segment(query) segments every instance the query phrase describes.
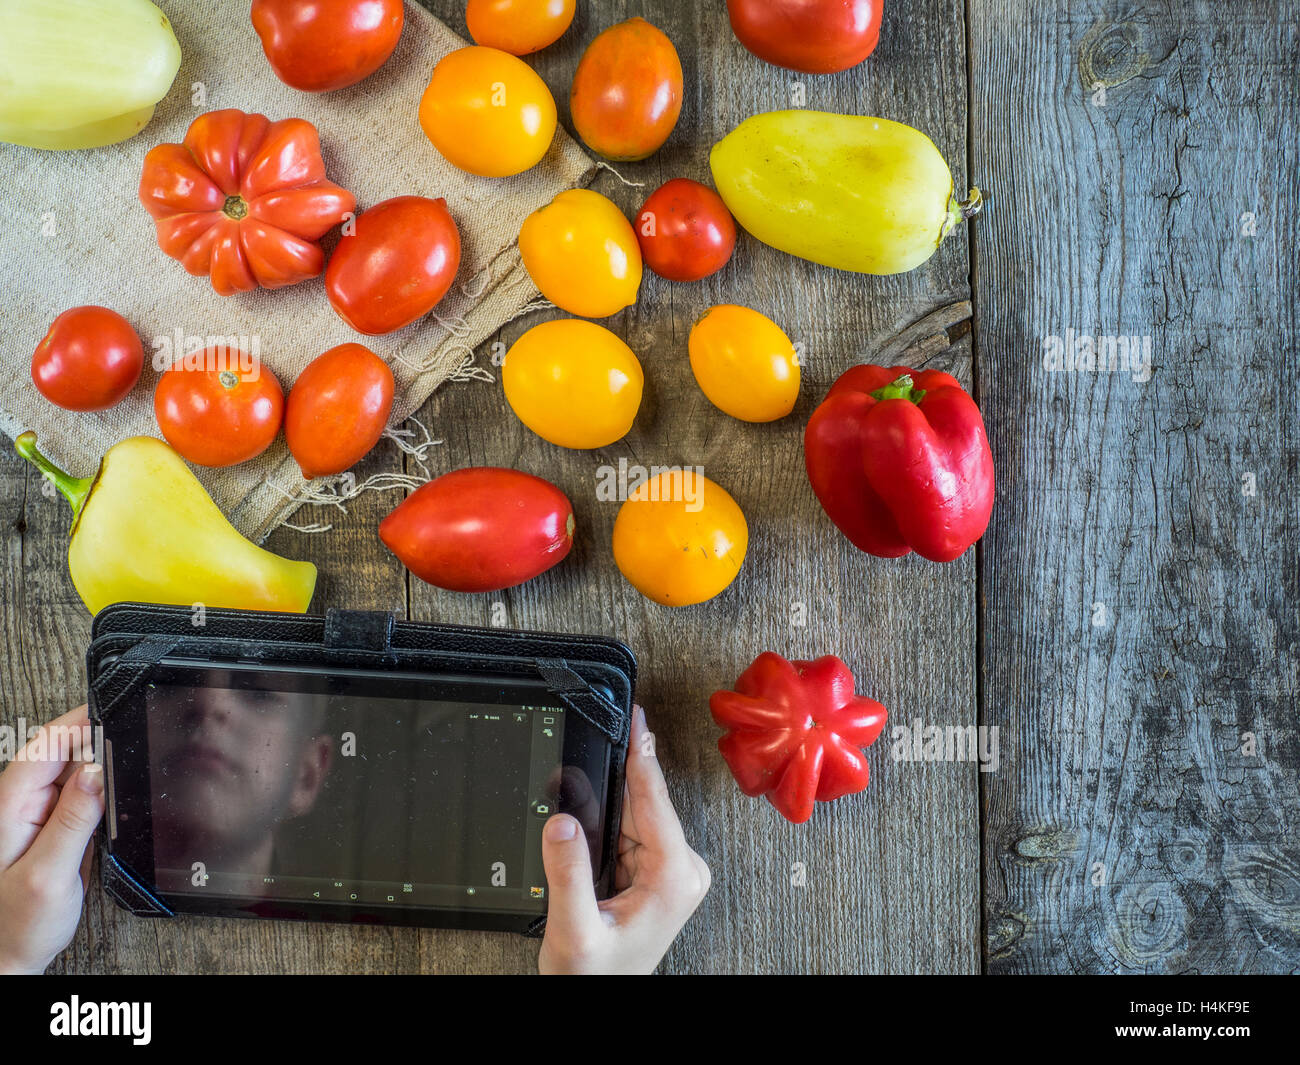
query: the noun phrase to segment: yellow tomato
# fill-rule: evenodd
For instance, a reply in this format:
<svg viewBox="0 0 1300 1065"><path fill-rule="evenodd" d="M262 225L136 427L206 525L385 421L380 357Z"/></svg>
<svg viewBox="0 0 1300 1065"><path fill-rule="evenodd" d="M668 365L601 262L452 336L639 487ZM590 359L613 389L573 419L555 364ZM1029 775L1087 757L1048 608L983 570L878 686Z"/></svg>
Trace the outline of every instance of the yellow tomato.
<svg viewBox="0 0 1300 1065"><path fill-rule="evenodd" d="M771 422L791 413L798 395L800 371L794 346L783 330L767 317L752 309L735 305L719 305L712 308L693 325L688 342L690 363L697 382L708 399L722 411L740 420L751 422Z"/></svg>
<svg viewBox="0 0 1300 1065"><path fill-rule="evenodd" d="M572 23L575 12L575 0L469 0L466 10L466 22L471 36L477 44L497 48L518 56L532 53L548 46L560 38Z"/></svg>
<svg viewBox="0 0 1300 1065"><path fill-rule="evenodd" d="M449 53L436 65L419 107L419 123L432 144L453 165L472 174L488 177L510 176L531 168L544 157L553 139L557 123L554 99L542 79L523 61L499 49L470 46Z"/></svg>
<svg viewBox="0 0 1300 1065"><path fill-rule="evenodd" d="M614 203L600 194L583 188L560 192L549 204L526 217L519 235L519 249L525 268L545 298L565 311L588 318L605 317L635 303L642 275L642 259L637 238L628 220Z"/></svg>
<svg viewBox="0 0 1300 1065"><path fill-rule="evenodd" d="M638 358L622 340L601 325L576 319L561 319L540 324L525 332L507 352L501 371L506 399L522 422L543 439L559 446L576 449L600 448L621 439L630 430L641 401L644 377Z"/></svg>
<svg viewBox="0 0 1300 1065"><path fill-rule="evenodd" d="M744 514L731 496L716 483L689 469L665 472L639 486L622 506L615 522L612 541L615 560L624 577L646 597L667 606L685 606L709 600L728 587L737 575L747 553L748 535Z"/></svg>

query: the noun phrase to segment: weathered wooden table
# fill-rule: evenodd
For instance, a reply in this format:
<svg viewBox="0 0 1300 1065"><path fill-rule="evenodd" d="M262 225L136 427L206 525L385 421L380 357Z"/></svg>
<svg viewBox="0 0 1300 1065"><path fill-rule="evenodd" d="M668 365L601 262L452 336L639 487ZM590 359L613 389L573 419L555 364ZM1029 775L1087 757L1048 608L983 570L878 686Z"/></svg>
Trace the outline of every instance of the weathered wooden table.
<svg viewBox="0 0 1300 1065"><path fill-rule="evenodd" d="M487 462L543 473L570 494L583 532L568 562L525 587L488 597L445 594L411 579L374 536L395 495L364 495L328 534L274 533L267 546L321 566L317 605L392 609L410 618L488 624L498 602L511 626L618 634L640 655L640 690L688 836L714 869L714 890L663 962L663 972L1280 972L1300 967L1300 750L1296 724L1300 622L1300 356L1297 352L1300 126L1300 4L1242 0L1230 5L931 0L887 1L880 47L865 65L837 76L801 78L757 61L733 39L722 4L581 2L574 28L535 61L567 119L567 85L583 46L606 25L640 14L670 33L683 59L688 97L674 137L652 160L620 168L638 190L605 173L596 185L632 214L652 187L676 175L708 180L708 146L750 113L790 106L891 116L930 133L957 175L991 194L988 211L913 274L885 279L846 275L786 257L745 237L724 273L697 285L670 285L648 274L638 305L610 323L644 359L648 398L629 438L597 453L562 452L533 436L511 415L496 382L445 385L418 416L440 439L434 471ZM992 526L977 550L948 565L868 558L849 546L820 511L802 471L801 426L835 375L858 361L881 361L910 346L909 358L954 372L974 389L985 413L1000 478ZM996 728L999 765L897 759L888 732L872 750L873 785L796 827L738 792L717 752L706 700L764 648L799 657L838 652L899 724ZM507 935L206 920L150 922L126 916L95 889L59 971L501 972L533 970L537 944ZM625 456L632 463L700 464L735 496L751 521L751 555L734 587L709 605L673 611L644 600L617 575L608 544L617 504L596 500L597 468ZM7 452L0 459L0 528L4 535L2 719L47 719L82 700L88 619L65 573L66 509L43 504L34 475ZM794 415L773 426L742 425L713 411L692 380L684 347L694 317L717 302L747 303L780 321L805 352L803 393ZM1053 359L1121 335L1151 354L1150 375ZM407 469L398 450L383 443L362 472ZM462 3L434 0L430 9L463 33ZM509 344L536 316L501 331Z"/></svg>

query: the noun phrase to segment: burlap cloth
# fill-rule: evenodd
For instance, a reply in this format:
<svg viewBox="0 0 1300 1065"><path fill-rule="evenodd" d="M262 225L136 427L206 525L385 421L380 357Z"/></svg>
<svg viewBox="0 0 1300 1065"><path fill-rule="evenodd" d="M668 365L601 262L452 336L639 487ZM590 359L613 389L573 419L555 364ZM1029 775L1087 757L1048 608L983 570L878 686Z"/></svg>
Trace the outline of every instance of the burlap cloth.
<svg viewBox="0 0 1300 1065"><path fill-rule="evenodd" d="M418 103L437 59L466 43L421 7L408 3L402 40L385 67L355 87L319 95L292 90L273 76L250 22L246 0L211 3L156 0L172 22L184 56L176 81L142 134L121 144L93 150L49 153L0 143L0 282L3 286L4 327L0 337L0 426L10 437L34 428L42 450L75 476L91 475L105 449L129 435L159 435L153 411L155 337L164 336L258 336L263 364L273 370L286 391L308 361L337 343L363 341L391 364L397 384L391 425L417 410L441 382L464 376L475 347L537 295L514 244L523 218L558 192L591 179L593 163L561 128L542 163L513 179L479 179L445 163L423 134L417 120ZM153 222L136 198L143 157L158 142L180 142L194 117L206 110L232 107L277 118L296 116L312 121L320 133L327 175L357 196L358 211L397 194L445 197L461 231L463 259L456 285L431 317L388 336L367 338L353 332L330 309L320 278L282 289L218 296L206 278L193 277L157 247ZM30 357L52 320L65 309L84 304L106 305L124 315L142 336L146 366L139 384L122 404L105 412L77 415L49 404L30 383ZM259 541L296 508L304 483L281 438L259 459L225 470L194 469L213 497L243 534Z"/></svg>

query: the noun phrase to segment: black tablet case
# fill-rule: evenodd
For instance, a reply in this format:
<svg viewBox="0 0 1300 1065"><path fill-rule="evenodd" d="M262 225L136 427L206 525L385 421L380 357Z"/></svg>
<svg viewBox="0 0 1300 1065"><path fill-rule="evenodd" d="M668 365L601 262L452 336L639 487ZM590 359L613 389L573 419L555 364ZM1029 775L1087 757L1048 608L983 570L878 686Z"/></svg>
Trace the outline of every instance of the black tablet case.
<svg viewBox="0 0 1300 1065"><path fill-rule="evenodd" d="M623 781L636 669L634 654L619 641L605 637L457 626L399 620L389 612L330 610L323 616L125 603L106 607L94 619L87 657L89 715L99 725L146 681L163 657L174 656L215 661L232 659L439 674L486 674L544 680L565 705L609 739L611 773L603 851L606 870L616 860ZM106 834L101 832L103 887L119 904L137 916L170 917L174 913L109 853ZM544 917L528 926L524 934L539 935L544 927ZM596 685L605 686L615 696L613 703ZM108 655L118 656L105 666Z"/></svg>

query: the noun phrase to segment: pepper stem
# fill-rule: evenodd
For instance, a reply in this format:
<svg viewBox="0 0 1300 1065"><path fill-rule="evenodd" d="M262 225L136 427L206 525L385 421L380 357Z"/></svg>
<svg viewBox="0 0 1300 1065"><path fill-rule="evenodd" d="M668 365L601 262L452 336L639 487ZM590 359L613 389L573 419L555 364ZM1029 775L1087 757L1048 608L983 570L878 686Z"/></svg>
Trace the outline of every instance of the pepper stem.
<svg viewBox="0 0 1300 1065"><path fill-rule="evenodd" d="M891 399L901 399L920 404L927 391L914 388L914 383L911 375L901 375L890 384L869 393L873 398L879 401Z"/></svg>
<svg viewBox="0 0 1300 1065"><path fill-rule="evenodd" d="M983 196L979 188L971 187L968 192L968 199L956 204L963 220L968 220L979 214L983 206Z"/></svg>
<svg viewBox="0 0 1300 1065"><path fill-rule="evenodd" d="M19 435L15 441L15 449L19 455L37 467L44 478L53 484L72 506L74 514L74 522L79 515L95 481L95 477L81 478L73 477L52 463L36 446L37 436L35 432L29 430Z"/></svg>

